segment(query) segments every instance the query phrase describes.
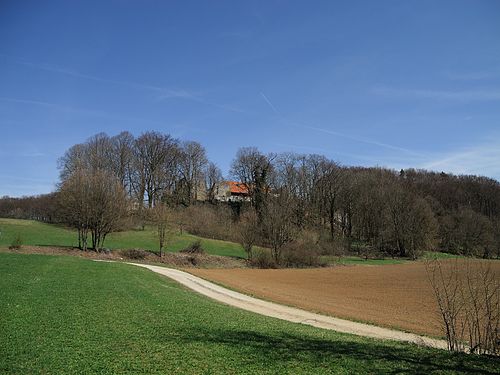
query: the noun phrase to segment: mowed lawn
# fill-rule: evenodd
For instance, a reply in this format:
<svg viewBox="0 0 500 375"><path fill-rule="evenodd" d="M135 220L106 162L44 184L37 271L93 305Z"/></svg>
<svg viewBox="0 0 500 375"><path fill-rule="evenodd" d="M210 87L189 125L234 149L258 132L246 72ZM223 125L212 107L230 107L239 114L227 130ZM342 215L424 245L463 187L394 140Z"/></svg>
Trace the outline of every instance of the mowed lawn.
<svg viewBox="0 0 500 375"><path fill-rule="evenodd" d="M35 221L0 218L0 246L9 246L17 235L21 236L23 244L37 246L61 246L68 247L77 246L78 243L76 231L57 225L48 224ZM209 254L217 255L239 257L246 257L245 253L239 244L226 241L207 239L198 237L184 232L182 235L178 232L171 234L167 244L167 250L175 252L185 248L197 240L201 240L202 246ZM146 227L146 230L131 230L113 233L107 236L104 246L111 249L126 249L137 248L154 251L158 251L158 242L156 232L153 227Z"/></svg>
<svg viewBox="0 0 500 375"><path fill-rule="evenodd" d="M422 348L412 345L366 339L264 317L220 304L185 289L174 282L144 269L124 264L98 262L72 257L0 253L0 373L96 373L105 374L128 373L195 374L334 374L387 373L471 373L492 374L498 371L499 361L471 355L451 354L445 351Z"/></svg>

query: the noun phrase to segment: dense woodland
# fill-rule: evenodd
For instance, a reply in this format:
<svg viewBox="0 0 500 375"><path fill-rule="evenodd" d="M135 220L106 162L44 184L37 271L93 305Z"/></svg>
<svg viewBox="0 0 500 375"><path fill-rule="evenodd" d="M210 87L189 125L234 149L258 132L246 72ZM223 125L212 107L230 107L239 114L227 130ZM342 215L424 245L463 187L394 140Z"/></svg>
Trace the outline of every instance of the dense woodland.
<svg viewBox="0 0 500 375"><path fill-rule="evenodd" d="M434 250L479 257L500 257L500 182L487 177L449 174L410 169L398 171L382 168L345 167L321 155L306 155L291 153L265 154L254 148L241 148L234 157L229 178L242 182L248 187L251 201L227 204L215 200L215 191L223 179L220 169L207 158L204 147L197 142L176 140L166 133L146 132L136 138L126 131L112 138L102 133L70 148L59 161L60 183L56 192L43 196L0 199L0 216L64 223L78 229L81 248L102 248L107 233L129 227L139 227L150 224L184 228L196 234L217 238L239 241L252 258L254 245L270 248L274 264L294 264L312 262L317 255L354 253L368 257L383 255L387 256L417 258L425 251Z"/></svg>

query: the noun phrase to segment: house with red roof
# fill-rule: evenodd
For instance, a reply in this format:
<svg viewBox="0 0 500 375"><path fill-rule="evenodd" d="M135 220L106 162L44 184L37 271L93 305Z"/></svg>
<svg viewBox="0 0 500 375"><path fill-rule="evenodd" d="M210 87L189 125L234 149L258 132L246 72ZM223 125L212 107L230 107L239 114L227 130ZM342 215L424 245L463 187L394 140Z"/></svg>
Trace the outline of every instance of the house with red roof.
<svg viewBox="0 0 500 375"><path fill-rule="evenodd" d="M249 190L247 185L243 183L235 181L224 181L219 184L216 194L215 199L222 202L241 201L250 201L250 195Z"/></svg>

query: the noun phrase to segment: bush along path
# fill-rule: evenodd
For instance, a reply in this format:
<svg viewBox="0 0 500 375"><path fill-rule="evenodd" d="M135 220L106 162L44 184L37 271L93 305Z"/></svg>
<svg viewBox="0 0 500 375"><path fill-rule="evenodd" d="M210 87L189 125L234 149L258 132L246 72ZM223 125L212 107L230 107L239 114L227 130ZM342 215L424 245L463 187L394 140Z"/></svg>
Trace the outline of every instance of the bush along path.
<svg viewBox="0 0 500 375"><path fill-rule="evenodd" d="M413 343L418 345L441 349L448 349L446 340L435 339L424 336L375 326L323 315L266 301L230 290L183 271L164 267L134 263L126 263L128 264L146 268L159 274L169 277L192 290L210 298L228 305L259 314L288 321L360 336L378 339L391 340Z"/></svg>

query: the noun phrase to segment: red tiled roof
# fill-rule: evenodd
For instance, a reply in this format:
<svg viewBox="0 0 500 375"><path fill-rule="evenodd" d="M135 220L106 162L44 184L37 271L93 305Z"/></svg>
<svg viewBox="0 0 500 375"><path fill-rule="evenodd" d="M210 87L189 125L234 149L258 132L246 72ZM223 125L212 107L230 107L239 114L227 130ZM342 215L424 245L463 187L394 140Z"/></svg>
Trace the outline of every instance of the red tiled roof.
<svg viewBox="0 0 500 375"><path fill-rule="evenodd" d="M249 193L247 186L243 183L238 182L234 181L227 181L228 186L229 184L230 192L233 194L241 194L248 195Z"/></svg>

